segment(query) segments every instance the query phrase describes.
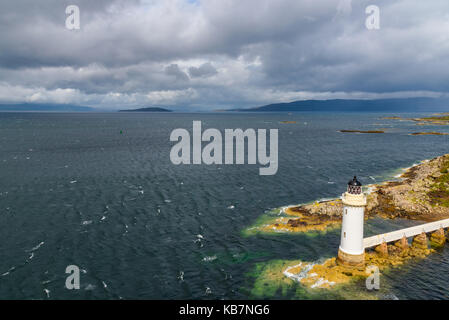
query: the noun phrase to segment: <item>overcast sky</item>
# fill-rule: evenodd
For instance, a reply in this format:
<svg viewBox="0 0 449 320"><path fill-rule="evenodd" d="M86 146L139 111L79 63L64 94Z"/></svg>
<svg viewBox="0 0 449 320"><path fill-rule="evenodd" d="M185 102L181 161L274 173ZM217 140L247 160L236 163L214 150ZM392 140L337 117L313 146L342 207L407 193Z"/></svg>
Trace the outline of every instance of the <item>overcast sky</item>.
<svg viewBox="0 0 449 320"><path fill-rule="evenodd" d="M449 0L371 0L367 1L335 0L82 0L0 0L0 103L12 102L71 103L109 109L130 107L163 106L186 111L258 106L270 103L307 99L400 97L417 96L446 96L449 91ZM380 30L368 30L364 24L368 16L364 11L369 4L380 7ZM66 29L67 5L77 5L80 10L80 30Z"/></svg>

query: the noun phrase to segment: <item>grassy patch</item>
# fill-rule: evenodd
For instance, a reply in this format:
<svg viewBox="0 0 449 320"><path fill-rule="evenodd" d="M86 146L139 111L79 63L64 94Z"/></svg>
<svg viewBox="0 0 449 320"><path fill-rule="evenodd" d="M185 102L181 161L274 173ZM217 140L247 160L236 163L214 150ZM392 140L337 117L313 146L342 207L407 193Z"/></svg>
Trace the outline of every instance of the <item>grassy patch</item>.
<svg viewBox="0 0 449 320"><path fill-rule="evenodd" d="M445 207L449 207L449 157L445 156L445 162L440 170L441 175L436 179L431 189L432 189L428 194L433 205L439 205Z"/></svg>

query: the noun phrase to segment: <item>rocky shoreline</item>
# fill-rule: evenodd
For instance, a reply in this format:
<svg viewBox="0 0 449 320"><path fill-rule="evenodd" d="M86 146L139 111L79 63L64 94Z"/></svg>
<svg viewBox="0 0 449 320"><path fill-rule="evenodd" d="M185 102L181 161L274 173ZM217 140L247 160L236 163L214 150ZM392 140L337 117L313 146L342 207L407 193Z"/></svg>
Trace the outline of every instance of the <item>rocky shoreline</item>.
<svg viewBox="0 0 449 320"><path fill-rule="evenodd" d="M442 156L426 161L405 170L398 180L369 186L368 203L365 213L366 219L373 217L381 217L387 219L401 218L429 222L449 218L449 153ZM347 285L356 280L366 279L371 273L364 268L347 267L337 264L336 258L330 258L321 263L317 263L298 261L280 261L267 265L260 274L257 281L273 290L284 289L296 281L308 289L326 289L339 287ZM283 208L283 213L288 217L280 217L273 223L264 225L260 227L263 232L306 232L314 230L324 231L341 223L342 203L340 199ZM411 244L404 240L367 250L365 254L365 266L377 268L382 271L404 264L410 259L423 258L435 251L436 248L443 246L447 240L447 235L440 231L431 234L429 247L426 235L416 236ZM362 298L372 298L372 296L365 296Z"/></svg>
<svg viewBox="0 0 449 320"><path fill-rule="evenodd" d="M421 163L406 170L400 177L400 181L392 181L369 186L370 192L367 196L368 203L365 213L365 218L380 217L389 219L402 218L429 222L442 219L449 218L449 154L447 154ZM341 223L342 203L340 199L335 199L327 201L317 202L303 205L287 207L282 210L286 217L280 217L269 223L258 227L264 232L294 232L321 231L337 226Z"/></svg>

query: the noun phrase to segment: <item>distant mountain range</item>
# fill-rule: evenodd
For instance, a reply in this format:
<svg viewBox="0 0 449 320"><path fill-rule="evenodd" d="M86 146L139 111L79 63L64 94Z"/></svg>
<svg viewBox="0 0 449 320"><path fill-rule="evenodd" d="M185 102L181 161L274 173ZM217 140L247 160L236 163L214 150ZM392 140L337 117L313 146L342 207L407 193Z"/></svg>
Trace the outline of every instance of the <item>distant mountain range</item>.
<svg viewBox="0 0 449 320"><path fill-rule="evenodd" d="M30 112L34 111L39 112L90 112L95 110L90 107L81 106L77 105L65 104L44 104L24 103L21 104L0 104L0 112L4 111L13 112L13 111L20 112Z"/></svg>
<svg viewBox="0 0 449 320"><path fill-rule="evenodd" d="M156 107L147 107L145 108L134 109L128 110L119 110L119 112L172 112L172 111L167 109Z"/></svg>
<svg viewBox="0 0 449 320"><path fill-rule="evenodd" d="M310 100L296 101L288 103L278 103L254 108L244 109L238 109L224 110L230 112L283 112L306 111L318 111L355 112L449 112L449 99L433 98L404 98L402 99L386 99L364 100L339 99L329 100Z"/></svg>
<svg viewBox="0 0 449 320"><path fill-rule="evenodd" d="M306 111L310 112L314 111L323 112L394 112L449 112L449 99L439 98L400 98L396 99L380 99L366 100L344 99L322 100L304 100L287 103L281 103L271 104L259 107L242 109L215 110L223 112L291 112ZM9 104L0 104L0 112L85 112L93 112L97 111L106 112L114 110L96 109L91 107L69 104L20 103L16 104L11 103ZM161 107L145 107L143 108L124 110L119 110L119 112L172 112L174 111Z"/></svg>

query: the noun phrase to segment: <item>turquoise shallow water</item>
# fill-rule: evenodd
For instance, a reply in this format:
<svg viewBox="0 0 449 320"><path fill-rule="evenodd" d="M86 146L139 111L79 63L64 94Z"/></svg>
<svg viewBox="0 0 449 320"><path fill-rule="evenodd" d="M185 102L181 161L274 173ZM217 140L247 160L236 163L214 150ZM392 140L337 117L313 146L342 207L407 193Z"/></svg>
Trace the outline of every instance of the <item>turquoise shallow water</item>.
<svg viewBox="0 0 449 320"><path fill-rule="evenodd" d="M256 263L278 259L296 259L314 261L335 255L339 241L339 230L312 237L304 235L287 235L243 237L242 231L268 210L282 206L338 196L344 189L349 178L356 174L365 185L394 177L398 169L448 152L448 136L411 136L407 133L426 130L449 132L449 127L418 127L414 123L380 119L383 114L342 114L320 113L268 114L127 114L117 113L65 114L1 113L0 122L0 298L5 299L133 299L240 299L251 298L248 293L252 283L245 274L252 270ZM201 120L204 128L259 128L264 129L279 128L279 172L274 176L258 176L259 165L209 166L174 166L168 157L172 144L169 140L171 131L176 128L191 129L193 120ZM384 275L387 296L402 299L449 299L449 249L445 248L425 259ZM76 264L82 269L80 290L70 291L64 288L66 266ZM372 220L367 223L367 234L387 231L411 222ZM387 134L343 134L336 131L342 129L371 129L388 128ZM285 120L294 120L297 124L280 124ZM292 298L280 295L274 298ZM305 292L303 298L311 298Z"/></svg>

